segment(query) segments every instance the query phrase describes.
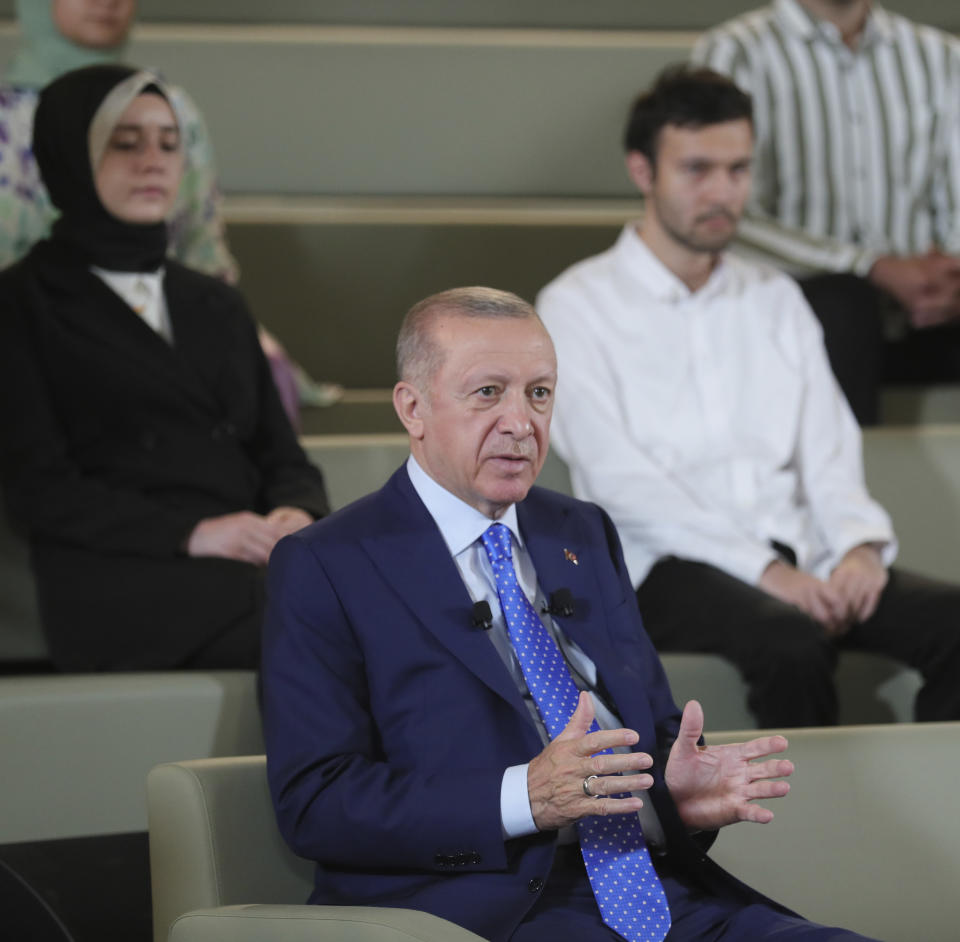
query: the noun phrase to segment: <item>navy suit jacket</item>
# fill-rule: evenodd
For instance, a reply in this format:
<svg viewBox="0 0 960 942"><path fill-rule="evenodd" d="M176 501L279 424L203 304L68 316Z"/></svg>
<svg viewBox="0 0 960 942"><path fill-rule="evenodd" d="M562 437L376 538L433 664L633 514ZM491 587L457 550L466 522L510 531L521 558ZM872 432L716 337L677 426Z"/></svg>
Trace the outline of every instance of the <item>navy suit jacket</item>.
<svg viewBox="0 0 960 942"><path fill-rule="evenodd" d="M378 492L280 542L271 558L263 656L264 714L269 779L281 832L297 854L318 862L313 903L401 906L435 913L492 940L506 940L534 902L553 861L555 831L504 841L501 830L500 789L504 769L537 756L543 746L518 690L486 633L471 624L472 602L437 527L401 468ZM566 586L574 596L575 614L557 621L595 663L605 698L640 738L635 749L654 755L652 799L665 830L671 870L712 891L754 902L761 898L712 863L681 823L663 780L664 763L680 722L662 666L642 626L615 529L600 508L535 487L517 507L519 525L545 593Z"/></svg>

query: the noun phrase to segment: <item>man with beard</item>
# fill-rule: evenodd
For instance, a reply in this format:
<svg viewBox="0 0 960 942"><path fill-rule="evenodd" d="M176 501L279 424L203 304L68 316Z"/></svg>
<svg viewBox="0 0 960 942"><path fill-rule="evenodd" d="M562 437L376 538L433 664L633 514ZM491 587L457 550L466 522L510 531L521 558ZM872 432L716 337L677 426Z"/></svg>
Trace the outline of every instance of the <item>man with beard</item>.
<svg viewBox="0 0 960 942"><path fill-rule="evenodd" d="M754 97L755 162L753 191L739 241L765 253L780 267L798 274L807 299L823 324L830 361L858 419L865 425L877 421L879 382L960 381L960 133L960 42L942 31L912 22L867 0L775 0L767 6L746 13L706 33L694 50L693 60L727 75Z"/></svg>
<svg viewBox="0 0 960 942"><path fill-rule="evenodd" d="M794 281L776 271L725 255L749 196L753 137L750 99L728 79L706 69L670 69L633 106L625 135L627 171L647 200L642 224L628 224L613 249L571 267L543 290L536 304L555 343L563 376L556 401L553 443L569 463L576 496L601 503L617 525L648 633L661 650L716 652L736 663L750 688L748 704L762 727L835 724L838 705L832 677L839 646L878 651L906 662L925 674L916 705L917 720L960 718L960 630L960 589L889 569L897 548L889 518L864 489L858 426L827 365L820 328Z"/></svg>

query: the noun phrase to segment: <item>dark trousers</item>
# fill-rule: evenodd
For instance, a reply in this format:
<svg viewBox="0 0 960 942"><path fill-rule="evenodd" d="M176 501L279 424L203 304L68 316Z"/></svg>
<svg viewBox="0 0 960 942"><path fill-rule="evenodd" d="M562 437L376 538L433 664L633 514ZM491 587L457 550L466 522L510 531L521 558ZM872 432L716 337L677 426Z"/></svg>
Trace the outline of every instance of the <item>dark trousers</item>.
<svg viewBox="0 0 960 942"><path fill-rule="evenodd" d="M721 898L687 886L658 861L656 865L670 905L672 925L665 942L752 942L765 939L775 939L779 942L869 942L867 938L847 930L824 927L760 902L750 904ZM577 850L554 867L539 900L511 936L511 942L621 942L623 938L603 923L582 861Z"/></svg>
<svg viewBox="0 0 960 942"><path fill-rule="evenodd" d="M823 327L825 344L831 367L859 423L864 426L876 424L880 420L879 393L881 383L903 383L960 382L960 325L951 324L920 330L908 329L903 337L895 340L884 339L883 311L891 302L865 279L850 274L833 274L801 279L799 284L807 300Z"/></svg>
<svg viewBox="0 0 960 942"><path fill-rule="evenodd" d="M659 651L665 652L698 652L719 654L736 664L748 686L748 706L762 729L836 724L838 708L833 675L839 648L853 648L887 655L918 670L925 680L914 705L917 721L960 720L960 587L893 569L874 615L838 640L829 639L820 624L802 611L716 568L702 563L670 557L659 560L636 592L645 627Z"/></svg>

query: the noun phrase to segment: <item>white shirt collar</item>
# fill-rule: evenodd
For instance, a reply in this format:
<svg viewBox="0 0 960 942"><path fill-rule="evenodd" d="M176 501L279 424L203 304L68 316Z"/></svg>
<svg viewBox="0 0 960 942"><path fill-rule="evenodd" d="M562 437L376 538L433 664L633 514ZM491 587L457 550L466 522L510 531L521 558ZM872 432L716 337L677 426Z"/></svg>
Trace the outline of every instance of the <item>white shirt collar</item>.
<svg viewBox="0 0 960 942"><path fill-rule="evenodd" d="M636 223L631 222L624 227L614 249L620 263L627 272L643 286L644 290L657 300L670 304L683 302L695 295L705 299L715 292L723 290L727 277L727 266L722 255L707 281L697 292L692 292L683 281L664 265L638 234Z"/></svg>
<svg viewBox="0 0 960 942"><path fill-rule="evenodd" d="M494 522L502 523L509 527L515 539L522 547L523 543L519 530L515 505L511 504L500 518L494 521L454 495L426 473L411 454L407 462L407 471L412 485L438 527L451 555L455 557L479 539L483 532Z"/></svg>
<svg viewBox="0 0 960 942"><path fill-rule="evenodd" d="M162 267L153 272L137 272L115 271L100 268L96 266L91 266L91 271L111 286L130 290L139 284L146 285L152 292L161 290L166 268Z"/></svg>
<svg viewBox="0 0 960 942"><path fill-rule="evenodd" d="M172 330L163 292L163 284L165 272L163 266L154 272L123 272L111 271L92 266L90 270L110 288L155 331L168 341L172 341Z"/></svg>

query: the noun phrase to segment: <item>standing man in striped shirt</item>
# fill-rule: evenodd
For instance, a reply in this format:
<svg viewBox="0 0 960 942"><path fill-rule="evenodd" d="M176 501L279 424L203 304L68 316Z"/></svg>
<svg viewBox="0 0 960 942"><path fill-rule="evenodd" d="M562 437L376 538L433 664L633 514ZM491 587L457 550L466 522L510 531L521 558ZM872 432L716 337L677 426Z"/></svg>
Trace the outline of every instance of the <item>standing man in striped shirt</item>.
<svg viewBox="0 0 960 942"><path fill-rule="evenodd" d="M876 422L880 379L907 381L960 380L960 42L937 29L913 23L866 0L777 0L706 33L694 50L693 59L728 75L754 97L755 159L751 204L740 228L740 244L759 250L798 276L810 303L822 321L831 364L861 424Z"/></svg>

